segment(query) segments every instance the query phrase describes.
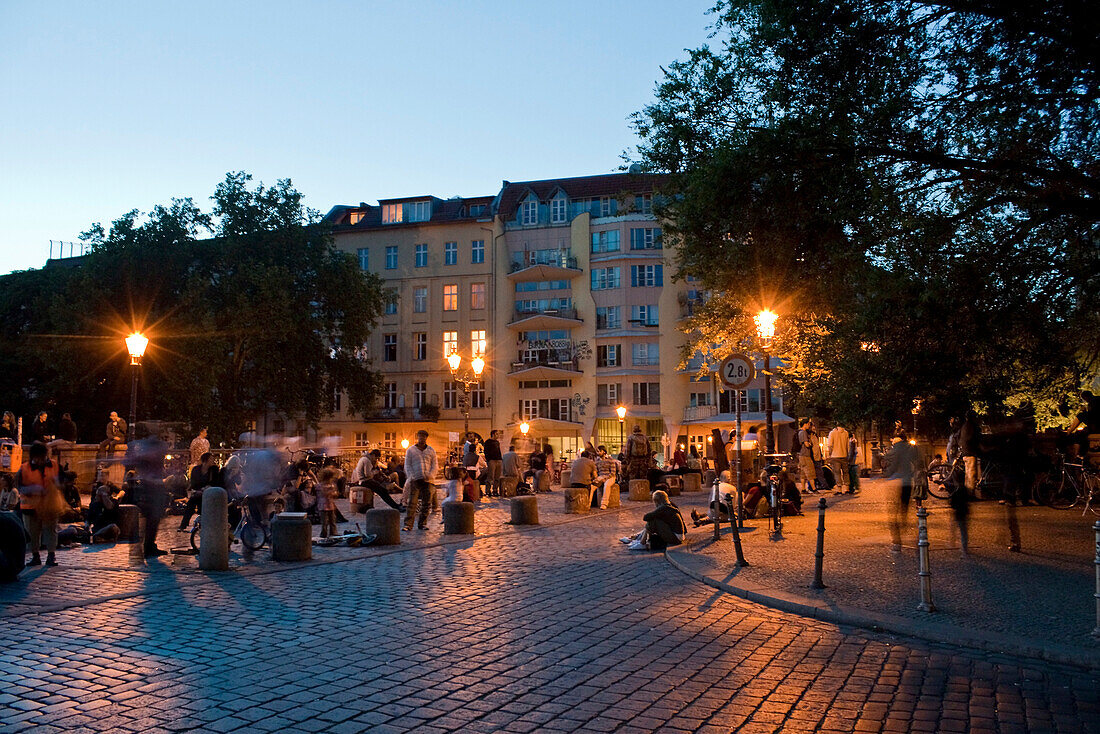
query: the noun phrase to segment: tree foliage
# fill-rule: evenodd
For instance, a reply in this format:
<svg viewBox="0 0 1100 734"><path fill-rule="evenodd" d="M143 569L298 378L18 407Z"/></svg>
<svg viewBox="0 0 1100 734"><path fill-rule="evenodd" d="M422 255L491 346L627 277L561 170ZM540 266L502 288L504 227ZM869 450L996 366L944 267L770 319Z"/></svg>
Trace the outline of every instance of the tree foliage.
<svg viewBox="0 0 1100 734"><path fill-rule="evenodd" d="M990 2L750 0L721 0L714 9L713 43L668 66L653 103L635 116L644 161L651 169L671 172L673 195L664 211L672 235L682 239L681 265L719 296L692 324L695 347L725 351L748 338L746 314L767 305L782 313L778 347L792 367L785 377L804 408L818 406L847 419L888 418L907 411L917 397L932 411L1030 406L1054 420L1070 392L1095 374L1100 348L1100 256L1097 245L1100 195L1100 76L1094 46L1100 24L1087 3L1039 1L1026 6Z"/></svg>
<svg viewBox="0 0 1100 734"><path fill-rule="evenodd" d="M128 212L106 228L96 223L82 236L91 251L74 267L60 265L13 275L0 300L8 364L15 371L5 385L3 401L27 413L51 406L74 413L91 439L111 409L126 414L130 383L123 336L141 329L151 340L143 365L139 417L186 421L194 427L209 425L213 435L231 439L245 430L246 422L267 410L305 416L311 423L332 410L336 391L345 391L351 412L369 409L380 383L362 349L384 305L378 277L361 272L353 256L336 250L317 213L304 207L301 194L285 179L270 187L250 185L251 175L231 172L215 189L212 212L204 213L189 199L174 200L147 213Z"/></svg>

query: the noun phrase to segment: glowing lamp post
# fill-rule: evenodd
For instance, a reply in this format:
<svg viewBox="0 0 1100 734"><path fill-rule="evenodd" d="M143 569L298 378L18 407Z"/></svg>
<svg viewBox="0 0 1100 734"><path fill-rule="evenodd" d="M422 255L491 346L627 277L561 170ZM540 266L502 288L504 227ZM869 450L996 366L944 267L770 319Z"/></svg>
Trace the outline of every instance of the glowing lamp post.
<svg viewBox="0 0 1100 734"><path fill-rule="evenodd" d="M620 454L624 451L625 434L624 433L624 423L627 410L622 404L616 408L616 411L620 425Z"/></svg>
<svg viewBox="0 0 1100 734"><path fill-rule="evenodd" d="M480 382L480 377L485 367L485 362L481 355L475 353L469 368L460 372L461 358L457 352L451 352L446 359L454 380L462 385L463 393L464 441L469 431L470 401L470 394L471 388Z"/></svg>
<svg viewBox="0 0 1100 734"><path fill-rule="evenodd" d="M407 439L402 439L401 443L402 449L407 450L410 444L410 441L406 438Z"/></svg>
<svg viewBox="0 0 1100 734"><path fill-rule="evenodd" d="M127 442L131 442L135 436L137 391L141 361L149 342L148 338L138 332L134 332L125 339L127 350L130 356L132 369L132 384Z"/></svg>
<svg viewBox="0 0 1100 734"><path fill-rule="evenodd" d="M754 317L758 334L762 341L763 347L765 388L766 446L766 454L775 454L775 441L773 429L773 415L771 385L770 357L769 352L775 332L775 323L778 317L775 313L768 310L763 310Z"/></svg>

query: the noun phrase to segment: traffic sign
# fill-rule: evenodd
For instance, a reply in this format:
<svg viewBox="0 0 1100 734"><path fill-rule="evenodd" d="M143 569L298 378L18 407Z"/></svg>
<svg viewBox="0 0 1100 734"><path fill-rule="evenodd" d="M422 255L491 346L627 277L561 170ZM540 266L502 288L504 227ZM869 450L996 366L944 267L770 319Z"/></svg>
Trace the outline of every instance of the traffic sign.
<svg viewBox="0 0 1100 734"><path fill-rule="evenodd" d="M748 356L739 353L731 356L722 362L720 369L720 379L725 386L737 390L743 389L748 386L755 376L755 369L754 364Z"/></svg>

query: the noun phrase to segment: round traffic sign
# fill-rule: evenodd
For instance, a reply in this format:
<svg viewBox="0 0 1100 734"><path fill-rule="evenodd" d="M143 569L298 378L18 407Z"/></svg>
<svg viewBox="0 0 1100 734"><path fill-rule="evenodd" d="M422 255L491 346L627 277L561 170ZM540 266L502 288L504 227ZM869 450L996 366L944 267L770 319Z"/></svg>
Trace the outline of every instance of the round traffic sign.
<svg viewBox="0 0 1100 734"><path fill-rule="evenodd" d="M732 389L742 389L748 386L755 376L755 369L754 364L747 355L737 353L723 361L720 367L720 378L723 384Z"/></svg>

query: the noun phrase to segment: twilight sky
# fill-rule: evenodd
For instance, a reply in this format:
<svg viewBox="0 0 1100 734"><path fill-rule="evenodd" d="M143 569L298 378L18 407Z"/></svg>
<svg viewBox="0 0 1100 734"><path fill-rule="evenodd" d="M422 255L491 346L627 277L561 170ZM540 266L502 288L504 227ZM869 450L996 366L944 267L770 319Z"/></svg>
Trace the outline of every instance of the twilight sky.
<svg viewBox="0 0 1100 734"><path fill-rule="evenodd" d="M52 240L72 241L93 222L108 223L130 209L146 210L175 196L192 196L202 208L227 170L245 170L266 184L289 176L310 206L325 213L334 204L422 194L471 196L496 194L502 182L612 172L635 140L626 118L650 100L661 67L706 41L709 0L477 0L418 3L320 0L313 2L63 2L59 0L0 0L0 273L43 266Z"/></svg>

